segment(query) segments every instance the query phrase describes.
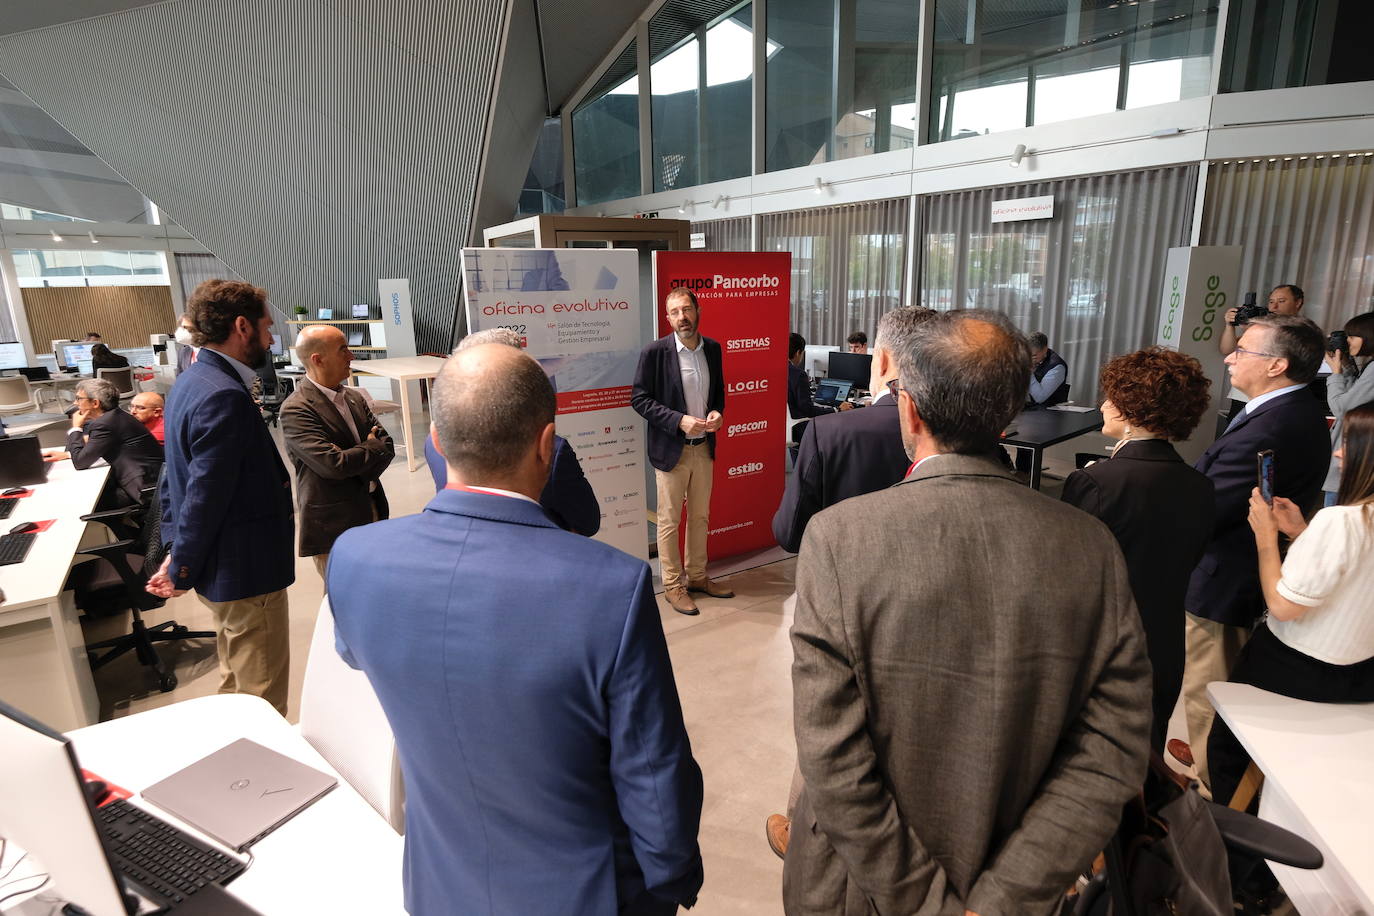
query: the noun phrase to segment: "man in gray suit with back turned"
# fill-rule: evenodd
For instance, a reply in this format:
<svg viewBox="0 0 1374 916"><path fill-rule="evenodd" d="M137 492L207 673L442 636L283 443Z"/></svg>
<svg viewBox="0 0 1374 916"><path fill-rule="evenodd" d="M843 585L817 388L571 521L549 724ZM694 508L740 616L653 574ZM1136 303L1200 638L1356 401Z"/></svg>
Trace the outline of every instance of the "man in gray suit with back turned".
<svg viewBox="0 0 1374 916"><path fill-rule="evenodd" d="M898 400L903 439L915 466L891 489L846 500L817 514L806 529L797 569L798 602L792 632L795 729L804 788L792 812L793 828L784 866L784 903L788 914L1032 914L1056 912L1064 891L1105 845L1118 823L1121 807L1144 783L1151 715L1150 669L1123 559L1110 530L1086 514L1021 486L992 456L1001 430L1019 411L1029 379L1027 340L997 314L952 311L933 317L895 353L900 374Z"/></svg>

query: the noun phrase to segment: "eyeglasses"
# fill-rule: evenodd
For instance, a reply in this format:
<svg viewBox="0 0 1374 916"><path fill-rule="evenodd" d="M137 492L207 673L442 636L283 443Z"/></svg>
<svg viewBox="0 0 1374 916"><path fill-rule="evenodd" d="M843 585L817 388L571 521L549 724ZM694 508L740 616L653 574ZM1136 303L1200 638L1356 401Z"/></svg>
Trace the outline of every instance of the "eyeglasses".
<svg viewBox="0 0 1374 916"><path fill-rule="evenodd" d="M1260 351L1255 351L1237 347L1233 352L1238 355L1238 359L1241 356L1256 356L1270 358L1279 358L1276 354Z"/></svg>
<svg viewBox="0 0 1374 916"><path fill-rule="evenodd" d="M894 400L898 398L899 391L904 390L900 385L900 378L893 378L886 383L888 389Z"/></svg>

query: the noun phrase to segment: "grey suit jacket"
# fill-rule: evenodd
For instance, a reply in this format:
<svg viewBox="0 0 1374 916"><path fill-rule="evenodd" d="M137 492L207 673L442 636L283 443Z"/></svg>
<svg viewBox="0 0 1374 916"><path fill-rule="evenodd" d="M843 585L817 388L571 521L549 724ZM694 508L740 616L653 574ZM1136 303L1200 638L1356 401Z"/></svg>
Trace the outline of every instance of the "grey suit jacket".
<svg viewBox="0 0 1374 916"><path fill-rule="evenodd" d="M380 483L372 487L395 456L394 442L389 435L368 439L372 427L379 425L360 392L345 387L344 393L362 443L356 443L335 406L315 385L302 381L283 404L280 417L284 440L295 471L300 535L299 556L313 556L329 552L338 536L350 528L388 517L389 507Z"/></svg>
<svg viewBox="0 0 1374 916"><path fill-rule="evenodd" d="M1108 528L1094 518L1018 484L995 461L945 454L927 460L911 477L885 490L849 499L819 513L806 529L797 569L798 600L792 632L795 731L805 789L796 806L784 871L784 903L788 914L963 914L965 906L983 915L1051 913L1075 876L1108 841L1125 803L1144 783L1151 715L1151 681L1144 640L1121 553Z"/></svg>

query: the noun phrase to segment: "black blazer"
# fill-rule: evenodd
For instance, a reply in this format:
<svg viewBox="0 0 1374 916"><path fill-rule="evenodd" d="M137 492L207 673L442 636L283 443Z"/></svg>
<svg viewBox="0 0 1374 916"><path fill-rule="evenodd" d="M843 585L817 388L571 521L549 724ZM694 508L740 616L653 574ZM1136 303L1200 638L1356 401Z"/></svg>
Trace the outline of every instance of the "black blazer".
<svg viewBox="0 0 1374 916"><path fill-rule="evenodd" d="M1241 418L1209 447L1194 467L1211 478L1215 488L1215 524L1211 540L1190 581L1185 609L1198 616L1232 626L1250 627L1264 611L1254 536L1248 520L1250 494L1257 483L1257 452L1272 448L1275 456L1275 493L1296 503L1306 514L1315 509L1330 461L1331 448L1324 407L1306 387L1271 400Z"/></svg>
<svg viewBox="0 0 1374 916"><path fill-rule="evenodd" d="M631 406L647 420L647 449L650 462L657 470L671 471L680 458L686 437L678 426L687 409L678 360L675 334L671 333L645 346L640 354L631 395ZM724 412L725 386L722 368L722 350L718 341L702 336L702 340L710 379L707 400L707 411ZM711 457L715 456L715 433L708 433L706 437Z"/></svg>
<svg viewBox="0 0 1374 916"><path fill-rule="evenodd" d="M66 448L77 470L85 470L102 458L110 465L112 482L122 497L132 504L138 503L141 489L156 485L164 459L164 449L141 422L121 409L116 408L88 421L83 428L69 430Z"/></svg>
<svg viewBox="0 0 1374 916"><path fill-rule="evenodd" d="M809 376L804 370L788 361L787 397L788 409L792 419L812 418L836 412L836 408L818 405L813 401Z"/></svg>
<svg viewBox="0 0 1374 916"><path fill-rule="evenodd" d="M1215 502L1213 481L1184 462L1172 445L1162 440L1143 440L1125 443L1112 458L1074 472L1066 479L1061 498L1103 521L1116 537L1126 561L1132 591L1143 624L1154 675L1154 743L1161 751L1168 721L1182 687L1185 653L1185 601L1189 580L1213 532Z"/></svg>
<svg viewBox="0 0 1374 916"><path fill-rule="evenodd" d="M808 424L800 442L794 473L789 477L782 502L771 523L774 536L784 549L794 552L799 550L805 528L815 514L845 499L883 489L896 483L904 477L911 463L903 445L896 401L889 394L870 407L818 417Z"/></svg>

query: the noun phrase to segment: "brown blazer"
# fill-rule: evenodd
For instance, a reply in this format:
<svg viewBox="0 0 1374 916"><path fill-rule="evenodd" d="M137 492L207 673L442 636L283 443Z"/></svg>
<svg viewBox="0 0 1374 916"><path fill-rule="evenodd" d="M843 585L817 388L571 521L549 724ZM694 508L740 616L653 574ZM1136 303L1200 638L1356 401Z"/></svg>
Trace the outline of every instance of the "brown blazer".
<svg viewBox="0 0 1374 916"><path fill-rule="evenodd" d="M380 483L370 491L370 484L380 477L395 456L395 445L389 434L370 441L367 437L373 427L380 425L360 392L345 387L345 396L362 442L356 443L334 404L314 385L303 379L283 404L280 414L284 440L295 470L300 556L305 557L328 553L337 537L347 529L389 517L389 507Z"/></svg>
<svg viewBox="0 0 1374 916"><path fill-rule="evenodd" d="M795 731L805 788L795 808L782 890L788 914L963 914L966 907L982 915L1056 913L1063 893L1114 832L1122 806L1144 783L1151 715L1151 682L1143 635L1120 550L1110 531L1096 519L1020 485L994 461L969 456L945 455L929 459L909 478L888 489L844 501L816 515L806 529L797 568L797 604L792 632Z"/></svg>

